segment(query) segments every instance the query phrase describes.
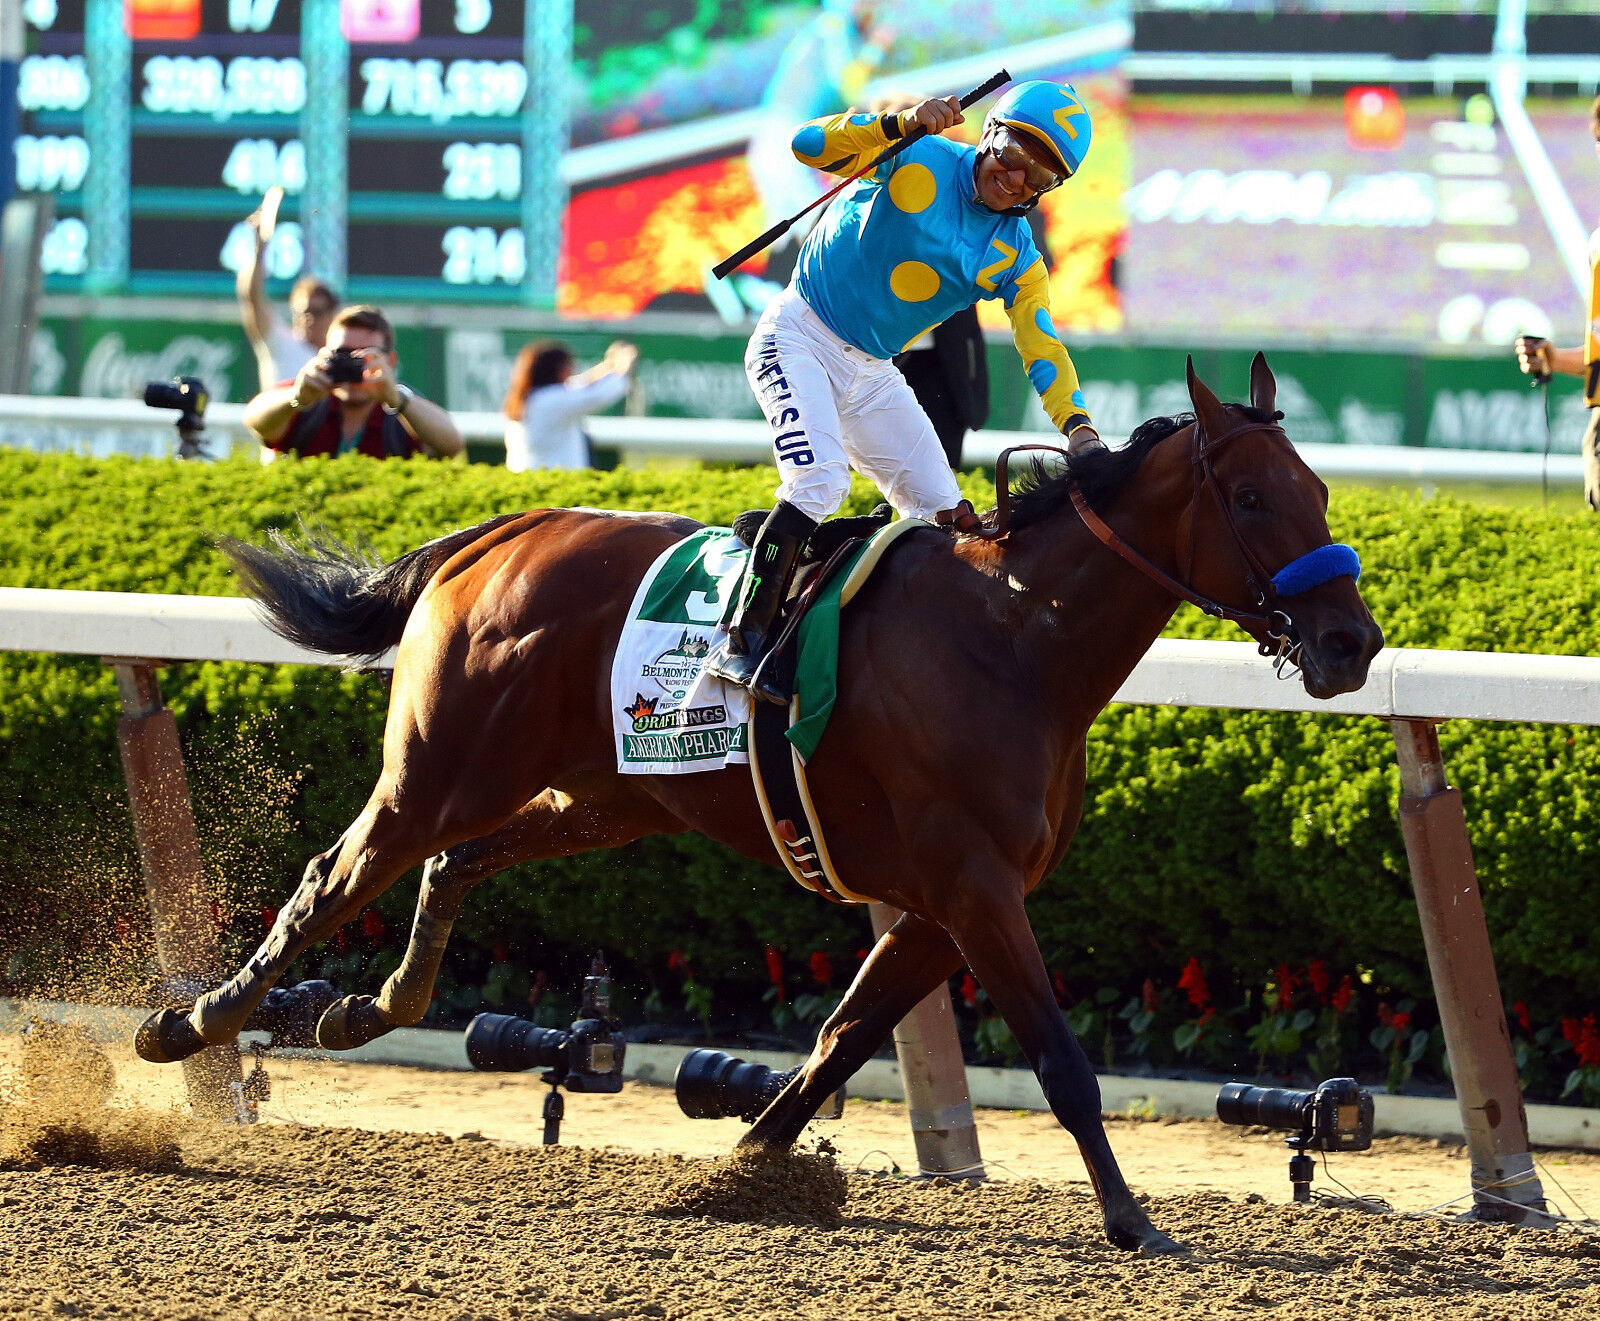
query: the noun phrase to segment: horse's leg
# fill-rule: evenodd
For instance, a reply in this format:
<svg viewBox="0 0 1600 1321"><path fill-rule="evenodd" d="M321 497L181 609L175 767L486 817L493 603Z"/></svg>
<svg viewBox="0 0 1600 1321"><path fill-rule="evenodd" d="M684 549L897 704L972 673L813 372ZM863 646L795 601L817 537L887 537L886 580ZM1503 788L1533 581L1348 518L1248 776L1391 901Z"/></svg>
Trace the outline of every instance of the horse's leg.
<svg viewBox="0 0 1600 1321"><path fill-rule="evenodd" d="M281 909L272 930L249 961L223 986L200 997L187 1017L169 1008L149 1018L135 1040L139 1055L153 1062L170 1062L188 1057L207 1046L232 1040L267 993L304 949L326 938L389 887L402 874L432 853L440 840L418 827L414 814L403 811L382 781L360 816L331 849L312 860L291 900Z"/></svg>
<svg viewBox="0 0 1600 1321"><path fill-rule="evenodd" d="M497 831L451 847L430 859L425 867L411 935L403 960L376 996L348 995L327 1008L317 1027L317 1043L327 1050L349 1050L399 1027L419 1023L427 1011L451 930L468 892L481 881L517 862L580 848L611 847L634 840L646 828L637 811L612 810L600 815L588 796L577 814L584 819L580 833L562 815L575 804L569 795L550 788L537 797Z"/></svg>
<svg viewBox="0 0 1600 1321"><path fill-rule="evenodd" d="M1103 1128L1099 1084L1087 1057L1055 1001L1047 971L1023 907L1022 888L997 899L993 890L973 888L965 902L959 895L951 909L950 930L969 967L1001 1013L1033 1067L1050 1108L1078 1144L1102 1207L1106 1234L1114 1245L1151 1254L1182 1251L1179 1245L1155 1228L1124 1180Z"/></svg>
<svg viewBox="0 0 1600 1321"><path fill-rule="evenodd" d="M858 1070L908 1012L963 965L962 955L942 927L908 912L878 942L832 1016L821 1029L809 1057L799 1073L758 1119L739 1145L784 1150L792 1145L823 1103Z"/></svg>

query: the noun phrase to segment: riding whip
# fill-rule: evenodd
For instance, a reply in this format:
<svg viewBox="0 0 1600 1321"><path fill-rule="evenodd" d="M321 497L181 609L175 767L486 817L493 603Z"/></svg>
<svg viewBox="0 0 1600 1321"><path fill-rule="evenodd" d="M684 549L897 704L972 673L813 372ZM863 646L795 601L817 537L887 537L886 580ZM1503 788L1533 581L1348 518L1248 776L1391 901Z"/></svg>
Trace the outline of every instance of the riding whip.
<svg viewBox="0 0 1600 1321"><path fill-rule="evenodd" d="M842 181L828 192L789 217L777 223L751 242L715 266L712 272L721 280L746 261L768 247L783 235L807 213L828 202L846 187L870 172L928 133L927 127L919 124L881 152L863 168ZM964 110L1010 81L1012 76L1004 68L959 98L959 106Z"/></svg>

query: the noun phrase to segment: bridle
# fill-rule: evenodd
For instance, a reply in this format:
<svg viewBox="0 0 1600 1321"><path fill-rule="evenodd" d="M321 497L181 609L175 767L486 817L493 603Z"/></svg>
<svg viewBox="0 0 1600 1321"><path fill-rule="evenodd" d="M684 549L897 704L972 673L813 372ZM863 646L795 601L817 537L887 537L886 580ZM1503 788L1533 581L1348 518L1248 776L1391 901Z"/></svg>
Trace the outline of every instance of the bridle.
<svg viewBox="0 0 1600 1321"><path fill-rule="evenodd" d="M1076 480L1069 480L1067 488L1079 517L1101 543L1164 590L1198 607L1208 615L1238 624L1257 638L1260 655L1274 657L1274 669L1280 679L1293 678L1299 671L1299 659L1303 644L1291 615L1281 605L1282 596L1273 581L1319 552L1313 550L1274 574L1267 570L1241 533L1214 470L1213 457L1237 436L1250 431L1274 432L1288 442L1287 434L1276 422L1284 415L1277 411L1268 422L1249 419L1215 437L1209 437L1198 415L1194 424L1195 441L1192 462L1195 478L1189 530L1182 571L1185 579L1192 576L1197 518L1203 490L1210 492L1243 562L1255 610L1231 607L1204 595L1186 582L1167 574L1124 540L1093 511ZM1048 444L1032 444L1007 448L998 458L996 468L997 505L995 529L979 535L998 542L1008 535L1009 489L1007 466L1009 455L1020 450L1044 450L1070 458L1067 450Z"/></svg>

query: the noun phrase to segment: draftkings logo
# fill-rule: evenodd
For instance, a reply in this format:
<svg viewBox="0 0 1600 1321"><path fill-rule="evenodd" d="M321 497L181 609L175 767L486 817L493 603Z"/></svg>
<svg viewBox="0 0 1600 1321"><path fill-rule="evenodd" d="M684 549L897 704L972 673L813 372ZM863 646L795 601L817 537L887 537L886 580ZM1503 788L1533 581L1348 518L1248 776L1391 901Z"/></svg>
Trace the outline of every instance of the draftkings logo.
<svg viewBox="0 0 1600 1321"><path fill-rule="evenodd" d="M631 718L633 731L640 734L674 730L691 729L724 724L728 718L726 708L723 704L677 709L657 714L658 698L646 698L641 694L636 694L635 702L624 708L624 713Z"/></svg>

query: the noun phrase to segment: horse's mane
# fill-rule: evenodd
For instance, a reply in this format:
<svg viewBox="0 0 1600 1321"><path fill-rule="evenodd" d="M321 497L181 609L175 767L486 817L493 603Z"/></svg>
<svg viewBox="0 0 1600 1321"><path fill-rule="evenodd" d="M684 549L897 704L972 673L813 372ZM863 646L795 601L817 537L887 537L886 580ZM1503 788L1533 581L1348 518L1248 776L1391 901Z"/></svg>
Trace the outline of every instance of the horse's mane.
<svg viewBox="0 0 1600 1321"><path fill-rule="evenodd" d="M1150 450L1158 443L1196 421L1193 412L1170 417L1162 416L1147 420L1132 432L1127 443L1116 449L1093 447L1064 459L1036 456L1024 471L1014 479L1009 498L1009 528L1022 529L1048 516L1070 501L1069 483L1076 482L1092 509L1102 513L1128 484ZM1226 408L1263 423L1272 421L1271 414L1247 404L1227 404Z"/></svg>

